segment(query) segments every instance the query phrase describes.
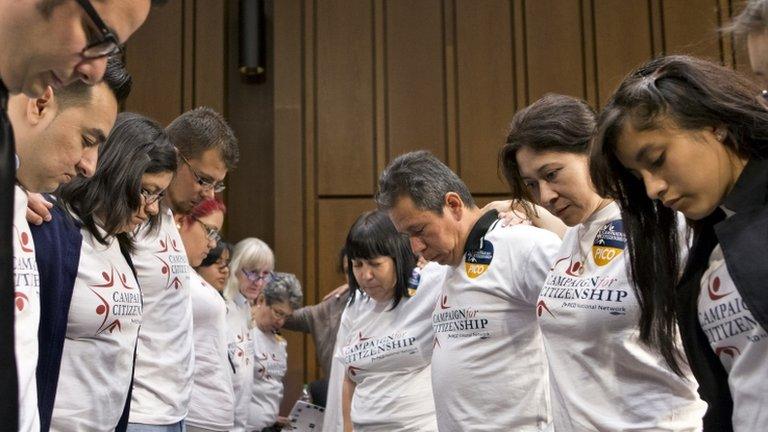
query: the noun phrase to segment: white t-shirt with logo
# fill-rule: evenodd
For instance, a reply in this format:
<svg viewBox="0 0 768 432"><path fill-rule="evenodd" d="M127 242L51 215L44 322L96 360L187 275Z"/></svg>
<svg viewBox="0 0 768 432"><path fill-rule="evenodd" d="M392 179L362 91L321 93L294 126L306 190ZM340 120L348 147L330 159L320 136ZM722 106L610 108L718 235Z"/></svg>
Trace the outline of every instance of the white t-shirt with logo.
<svg viewBox="0 0 768 432"><path fill-rule="evenodd" d="M188 425L209 430L229 431L233 428L234 410L234 398L231 377L232 368L227 353L228 331L226 320L226 306L224 300L218 291L202 279L195 271L190 271L190 287L193 310L193 323L195 366L193 385L188 415L184 421Z"/></svg>
<svg viewBox="0 0 768 432"><path fill-rule="evenodd" d="M392 311L392 301L378 303L371 299L357 298L341 325L346 327L347 338L340 350L340 357L346 368L346 375L356 384L351 405L351 418L356 432L383 431L438 431L431 382L431 359L434 340L432 331L431 318L435 303L440 294L447 267L431 262L423 270L418 288L412 297L404 297Z"/></svg>
<svg viewBox="0 0 768 432"><path fill-rule="evenodd" d="M78 268L71 301L51 426L51 431L113 431L121 417L130 387L135 348L142 317L142 293L132 271L125 258L121 253L117 239L111 238L107 246L98 242L84 227L81 231L83 237Z"/></svg>
<svg viewBox="0 0 768 432"><path fill-rule="evenodd" d="M130 422L155 425L164 425L176 423L186 417L191 394L194 366L192 322L192 309L189 279L191 271L182 241L170 209L161 214L161 226L158 231L148 232L145 226L136 237L136 251L131 255L144 296L144 312L142 329L139 337L130 418Z"/></svg>
<svg viewBox="0 0 768 432"><path fill-rule="evenodd" d="M618 204L611 203L591 216L587 221L569 229L538 299L537 312L549 364L554 430L579 432L637 430L670 431L700 431L706 404L698 398L696 381L688 372L688 380L682 379L668 368L663 358L639 340L639 304L627 277L628 265L625 236Z"/></svg>
<svg viewBox="0 0 768 432"><path fill-rule="evenodd" d="M701 279L701 289L698 299L698 314L699 322L713 350L720 360L728 374L728 382L733 402L732 424L734 432L748 432L764 430L768 421L768 378L766 364L768 357L768 333L754 318L737 289L728 271L721 247L717 245L710 257L709 267Z"/></svg>
<svg viewBox="0 0 768 432"><path fill-rule="evenodd" d="M547 430L550 420L547 372L541 336L536 320L536 301L547 272L561 242L559 238L550 232L529 226L501 227L498 222L493 222L483 240L483 249L469 257L460 265L448 270L442 295L436 305L432 319L435 338L432 365L432 381L440 431L534 431Z"/></svg>
<svg viewBox="0 0 768 432"><path fill-rule="evenodd" d="M287 370L287 353L286 348L287 344L284 338L271 332L264 333L255 325L252 332L255 355L255 363L250 405L249 410L248 431L259 431L264 428L272 425L276 422L283 393L283 379Z"/></svg>
<svg viewBox="0 0 768 432"><path fill-rule="evenodd" d="M248 413L251 397L251 390L253 381L254 363L253 342L250 327L251 317L250 306L246 298L239 291L233 299L226 302L227 310L226 321L227 319L228 337L227 346L228 358L234 369L230 369L234 395L234 423L233 432L245 432L248 419Z"/></svg>
<svg viewBox="0 0 768 432"><path fill-rule="evenodd" d="M15 353L18 379L19 407L19 432L38 431L40 426L38 407L36 372L38 357L38 332L40 317L39 275L36 260L34 243L26 217L27 205L27 193L17 185L15 191L13 234L14 302Z"/></svg>

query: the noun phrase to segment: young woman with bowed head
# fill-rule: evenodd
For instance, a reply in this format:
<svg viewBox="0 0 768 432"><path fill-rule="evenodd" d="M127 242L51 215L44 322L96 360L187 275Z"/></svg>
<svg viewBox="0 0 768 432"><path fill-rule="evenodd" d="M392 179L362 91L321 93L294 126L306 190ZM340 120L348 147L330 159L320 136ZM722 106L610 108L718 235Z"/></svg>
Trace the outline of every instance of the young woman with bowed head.
<svg viewBox="0 0 768 432"><path fill-rule="evenodd" d="M194 374L189 411L185 420L187 432L228 431L232 429L234 422L234 398L231 377L232 368L228 357L227 346L229 337L226 319L227 308L224 300L216 288L209 284L196 272L190 272L190 289L192 305L194 348ZM210 250L215 247L220 239L219 231L223 223L225 207L219 200L209 198L199 203L187 214L175 215L189 264L193 268L198 266L208 255Z"/></svg>
<svg viewBox="0 0 768 432"><path fill-rule="evenodd" d="M406 237L398 233L385 211L374 211L362 214L351 227L346 240L345 249L349 266L350 304L342 319L340 334L346 335L338 354L346 369L343 388L342 407L345 431L438 431L431 382L431 360L434 341L431 316L441 292L444 275L443 266L430 263L423 269L416 289L408 289L408 283L418 262Z"/></svg>
<svg viewBox="0 0 768 432"><path fill-rule="evenodd" d="M541 205L568 226L562 245L539 295L536 311L549 363L550 389L555 430L578 432L600 430L696 431L701 429L701 419L706 406L697 396L695 383L688 372L678 376L655 349L640 339L640 302L633 290L628 272L626 240L619 206L612 200L596 193L589 174L589 144L595 132L596 114L585 102L568 96L549 94L514 115L504 147L500 154L500 163L515 200L532 202Z"/></svg>
<svg viewBox="0 0 768 432"><path fill-rule="evenodd" d="M630 260L632 278L642 305L640 326L642 339L661 351L670 365L682 364L674 352L678 325L687 359L699 385L699 394L710 405L703 422L707 431L760 431L768 421L768 370L764 361L768 353L768 295L764 289L768 274L768 166L768 115L757 86L733 71L706 61L684 56L671 56L652 60L626 77L609 101L599 119L597 135L591 157L591 176L601 194L614 197L621 207ZM685 264L679 255L676 212L682 212L693 227L693 244Z"/></svg>
<svg viewBox="0 0 768 432"><path fill-rule="evenodd" d="M225 286L229 277L229 265L233 250L232 245L221 239L214 248L210 250L207 256L196 269L196 270L204 280L222 294Z"/></svg>
<svg viewBox="0 0 768 432"><path fill-rule="evenodd" d="M142 318L142 296L129 255L135 246L132 235L142 224L157 229L160 201L177 168L176 153L163 129L154 121L135 114L126 113L119 115L111 133L101 149L95 173L91 178L79 177L59 189L52 221L34 229L35 243L46 253L38 259L41 282L41 302L56 305L57 310L44 315L41 320L42 346L38 369L44 384L56 387L50 429L54 431L110 431L123 428L127 418L137 337Z"/></svg>

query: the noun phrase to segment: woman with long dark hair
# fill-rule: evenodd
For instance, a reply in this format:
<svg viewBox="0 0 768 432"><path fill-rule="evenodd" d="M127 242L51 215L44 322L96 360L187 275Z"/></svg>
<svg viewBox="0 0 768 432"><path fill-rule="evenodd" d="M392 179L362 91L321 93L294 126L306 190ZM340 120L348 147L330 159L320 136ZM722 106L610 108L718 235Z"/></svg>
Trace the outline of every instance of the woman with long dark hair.
<svg viewBox="0 0 768 432"><path fill-rule="evenodd" d="M568 96L549 94L514 115L506 142L500 154L500 164L511 188L513 200L537 203L562 220L569 228L539 296L536 310L548 358L554 429L571 431L620 430L692 431L700 429L705 406L696 394L696 382L687 377L677 376L655 349L640 341L638 324L640 309L627 272L626 243L619 206L611 199L598 195L589 177L589 144L596 130L596 114L584 101Z"/></svg>
<svg viewBox="0 0 768 432"><path fill-rule="evenodd" d="M90 178L78 178L60 188L52 222L36 228L33 234L40 250L46 252L37 258L41 281L41 303L46 311L41 318L41 355L38 367L38 379L47 386L54 386L55 392L51 430L62 431L80 430L111 431L126 422L136 343L142 316L142 297L129 256L133 246L132 233L142 225L156 226L161 199L177 167L176 152L162 129L156 122L135 114L121 114L100 152L95 174Z"/></svg>
<svg viewBox="0 0 768 432"><path fill-rule="evenodd" d="M689 364L698 382L700 395L710 406L704 421L706 431L760 431L768 421L768 375L764 360L768 354L768 295L764 289L768 274L768 168L768 113L755 85L737 73L713 63L685 56L670 56L648 62L625 78L599 118L597 135L591 155L591 175L599 193L616 199L621 208L630 259L631 274L641 305L640 338L658 349L672 367L681 364L675 349L678 324ZM693 244L686 263L681 259L676 212L683 212L693 228Z"/></svg>
<svg viewBox="0 0 768 432"><path fill-rule="evenodd" d="M420 281L415 291L408 288L408 281L418 263L407 238L399 233L384 211L365 212L358 218L349 231L344 249L347 255L350 291L350 304L342 319L340 334L346 335L337 354L346 368L343 389L342 406L344 431L437 431L437 426L431 379L431 361L433 338L431 317L442 287L443 267L437 264L429 264L422 270Z"/></svg>

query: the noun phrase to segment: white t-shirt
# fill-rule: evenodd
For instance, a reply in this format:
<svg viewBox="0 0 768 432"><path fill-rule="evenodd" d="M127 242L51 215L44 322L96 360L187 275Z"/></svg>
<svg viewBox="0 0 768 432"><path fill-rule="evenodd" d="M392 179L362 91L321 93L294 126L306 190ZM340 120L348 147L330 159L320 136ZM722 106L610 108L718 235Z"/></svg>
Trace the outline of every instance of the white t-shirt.
<svg viewBox="0 0 768 432"><path fill-rule="evenodd" d="M130 422L157 425L175 424L186 417L191 394L194 366L192 322L192 308L189 281L190 269L185 250L171 211L167 209L161 216L161 228L150 234L145 226L136 237L136 251L131 255L144 296L144 312L142 329L139 337L130 418Z"/></svg>
<svg viewBox="0 0 768 432"><path fill-rule="evenodd" d="M435 341L432 363L432 381L440 431L534 431L547 430L550 420L547 371L540 331L536 321L536 301L551 263L561 243L559 238L550 232L528 226L501 227L495 220L495 214L486 214L476 225L467 243L477 234L482 237L482 250L465 254L464 263L448 270L443 292L432 317ZM483 228L490 226L486 235Z"/></svg>
<svg viewBox="0 0 768 432"><path fill-rule="evenodd" d="M700 324L713 350L720 360L728 374L728 382L733 402L732 424L735 432L749 432L763 430L768 422L768 377L766 363L768 356L768 334L754 318L737 289L728 271L721 247L717 245L710 257L709 267L701 279L701 289L698 299L698 316Z"/></svg>
<svg viewBox="0 0 768 432"><path fill-rule="evenodd" d="M234 423L233 432L245 432L248 419L248 411L250 404L253 379L254 363L253 343L250 328L251 317L250 306L246 298L239 291L234 298L226 302L227 310L228 343L227 348L229 360L234 368L230 370L234 394Z"/></svg>
<svg viewBox="0 0 768 432"><path fill-rule="evenodd" d="M343 431L342 399L343 383L345 373L345 366L341 359L341 348L343 345L343 341L347 340L348 330L341 324L336 336L329 379L328 390L322 428L323 431ZM343 311L340 319L342 323L349 321L350 305L348 304ZM360 305L365 303L365 295L359 293L356 300L355 304ZM354 323L350 321L352 327Z"/></svg>
<svg viewBox="0 0 768 432"><path fill-rule="evenodd" d="M234 399L231 378L232 368L227 353L228 331L226 321L226 304L217 290L207 283L195 271L190 271L190 289L192 298L195 365L193 385L189 410L185 423L191 426L218 431L229 431L233 428L234 410Z"/></svg>
<svg viewBox="0 0 768 432"><path fill-rule="evenodd" d="M17 185L15 191L13 234L13 256L15 297L14 304L15 352L17 368L19 401L19 432L38 431L40 424L38 408L36 373L38 358L38 332L40 317L39 277L35 254L35 247L26 218L27 204L27 193Z"/></svg>
<svg viewBox="0 0 768 432"><path fill-rule="evenodd" d="M346 368L346 375L356 384L352 400L351 416L355 431L362 432L383 431L437 431L435 408L432 392L430 366L434 340L431 322L432 311L442 288L443 281L447 267L431 262L423 270L418 288L411 298L402 298L395 309L391 310L392 301L378 303L371 299L356 299L341 325L346 327L347 337L340 351L342 361Z"/></svg>
<svg viewBox="0 0 768 432"><path fill-rule="evenodd" d="M637 299L627 277L628 266L625 235L618 204L612 203L591 216L587 221L569 229L538 299L537 312L549 364L554 430L581 432L600 430L612 431L633 430L676 431L694 431L701 430L706 404L698 398L696 381L688 372L688 381L671 372L662 356L640 341L638 324L640 311Z"/></svg>
<svg viewBox="0 0 768 432"><path fill-rule="evenodd" d="M107 246L101 244L85 229L80 229L83 237L77 275L72 296L51 425L51 431L113 431L121 417L130 387L135 348L142 317L142 293L131 269L120 251L118 241L113 237Z"/></svg>
<svg viewBox="0 0 768 432"><path fill-rule="evenodd" d="M287 370L287 360L286 341L280 336L270 332L264 333L255 325L252 332L255 355L255 363L250 407L249 408L248 431L258 431L275 423L278 415L283 393L283 379Z"/></svg>

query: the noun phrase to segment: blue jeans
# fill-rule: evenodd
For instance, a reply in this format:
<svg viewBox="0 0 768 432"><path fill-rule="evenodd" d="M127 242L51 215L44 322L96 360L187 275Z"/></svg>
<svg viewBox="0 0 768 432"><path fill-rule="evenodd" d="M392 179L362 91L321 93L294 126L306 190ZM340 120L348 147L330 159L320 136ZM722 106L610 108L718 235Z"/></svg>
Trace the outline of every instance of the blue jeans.
<svg viewBox="0 0 768 432"><path fill-rule="evenodd" d="M186 432L186 428L183 420L180 422L168 425L151 425L136 423L129 423L127 428L127 432Z"/></svg>

